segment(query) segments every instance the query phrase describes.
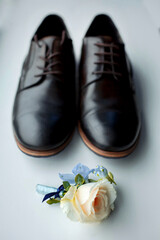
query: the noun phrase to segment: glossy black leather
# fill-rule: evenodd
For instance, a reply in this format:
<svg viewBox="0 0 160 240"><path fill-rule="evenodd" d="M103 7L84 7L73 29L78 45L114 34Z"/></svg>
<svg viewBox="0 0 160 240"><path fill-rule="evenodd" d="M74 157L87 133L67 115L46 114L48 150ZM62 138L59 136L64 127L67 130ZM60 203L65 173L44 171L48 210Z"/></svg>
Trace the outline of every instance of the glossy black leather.
<svg viewBox="0 0 160 240"><path fill-rule="evenodd" d="M114 152L123 151L133 146L138 138L140 131L140 118L135 99L135 93L133 84L131 67L125 52L125 47L117 29L111 19L105 15L98 15L93 21L88 30L83 40L82 52L80 64L79 91L79 117L80 127L89 141L98 148L105 151L112 151ZM105 47L99 47L95 45L96 43L105 44L115 44L119 47L120 61L120 65L118 71L122 72L122 77L116 77L112 74L107 74L103 73L97 74L93 73L97 71L102 72L106 70L106 64L96 64L97 61L105 61L106 57L102 53L106 50ZM94 54L98 52L103 55Z"/></svg>
<svg viewBox="0 0 160 240"><path fill-rule="evenodd" d="M55 15L50 15L45 18L35 33L38 39L36 43L34 36L31 42L29 52L24 62L18 88L15 99L13 111L13 128L16 139L26 148L34 150L48 150L56 148L62 145L72 134L75 124L75 66L72 42L65 25L61 18ZM61 61L61 65L52 66L49 71L62 71L62 75L50 74L43 75L43 73L47 63L39 57L43 57L45 58L48 51L52 53L57 52L61 52L61 55L50 58L49 63L56 61ZM63 44L61 45L63 31L65 31L65 38Z"/></svg>

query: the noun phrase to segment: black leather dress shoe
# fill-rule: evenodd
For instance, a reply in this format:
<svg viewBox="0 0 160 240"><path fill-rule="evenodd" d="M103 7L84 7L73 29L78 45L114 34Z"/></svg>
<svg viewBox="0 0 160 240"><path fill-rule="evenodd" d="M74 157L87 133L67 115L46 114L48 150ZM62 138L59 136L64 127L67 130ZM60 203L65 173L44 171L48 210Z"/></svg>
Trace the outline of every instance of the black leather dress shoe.
<svg viewBox="0 0 160 240"><path fill-rule="evenodd" d="M80 65L80 83L79 116L79 131L83 140L89 148L99 155L107 157L123 157L131 153L135 149L140 132L140 119L135 100L135 93L132 80L132 75L131 66L126 55L124 45L116 27L110 18L105 15L99 15L95 17L86 34L83 41L82 53Z"/></svg>
<svg viewBox="0 0 160 240"><path fill-rule="evenodd" d="M18 146L24 153L34 156L48 156L56 154L66 146L72 135L75 124L75 65L72 42L63 20L59 17L55 15L50 15L45 18L37 30L31 42L29 52L24 62L18 88L15 99L13 113L13 126L15 138Z"/></svg>

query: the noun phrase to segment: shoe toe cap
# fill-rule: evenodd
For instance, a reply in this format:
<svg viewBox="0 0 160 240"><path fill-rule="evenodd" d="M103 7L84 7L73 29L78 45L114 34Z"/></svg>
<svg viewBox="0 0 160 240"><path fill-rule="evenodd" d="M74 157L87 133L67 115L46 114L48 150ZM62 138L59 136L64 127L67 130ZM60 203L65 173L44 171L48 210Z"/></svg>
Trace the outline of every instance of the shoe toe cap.
<svg viewBox="0 0 160 240"><path fill-rule="evenodd" d="M36 114L30 113L25 115L17 117L13 122L13 124L15 135L18 141L25 147L34 150L40 150L40 151L53 149L58 147L62 145L67 139L68 138L70 133L69 126L66 126L66 122L64 118L59 114Z"/></svg>
<svg viewBox="0 0 160 240"><path fill-rule="evenodd" d="M104 111L96 113L90 115L86 115L81 124L83 130L86 136L91 143L98 148L105 151L112 151L114 152L123 151L131 147L135 142L138 136L140 126L139 125L139 121L138 116L134 113L130 112L124 113L117 111Z"/></svg>

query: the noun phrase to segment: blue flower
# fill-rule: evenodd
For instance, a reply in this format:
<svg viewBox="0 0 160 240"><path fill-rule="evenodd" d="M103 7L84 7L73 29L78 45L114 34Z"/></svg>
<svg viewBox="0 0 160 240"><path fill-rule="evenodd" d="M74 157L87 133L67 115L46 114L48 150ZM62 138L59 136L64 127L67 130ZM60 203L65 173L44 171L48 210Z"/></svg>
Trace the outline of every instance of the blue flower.
<svg viewBox="0 0 160 240"><path fill-rule="evenodd" d="M108 174L108 172L106 168L102 166L99 166L99 165L94 169L92 169L92 173L99 178L106 178Z"/></svg>
<svg viewBox="0 0 160 240"><path fill-rule="evenodd" d="M76 177L77 174L81 174L79 175L83 176L84 180L85 179L87 178L88 180L88 176L90 172L90 170L87 166L83 165L80 163L76 165L72 170L73 173Z"/></svg>
<svg viewBox="0 0 160 240"><path fill-rule="evenodd" d="M72 173L74 174L63 174L59 173L59 177L64 181L68 181L70 184L74 184L75 182L75 176L78 174L82 175L86 182L87 180L88 182L88 175L93 171L91 170L87 167L88 166L83 165L80 163L76 165L72 170Z"/></svg>
<svg viewBox="0 0 160 240"><path fill-rule="evenodd" d="M74 184L75 182L75 176L72 174L63 174L59 173L59 177L64 181L68 181L70 184Z"/></svg>

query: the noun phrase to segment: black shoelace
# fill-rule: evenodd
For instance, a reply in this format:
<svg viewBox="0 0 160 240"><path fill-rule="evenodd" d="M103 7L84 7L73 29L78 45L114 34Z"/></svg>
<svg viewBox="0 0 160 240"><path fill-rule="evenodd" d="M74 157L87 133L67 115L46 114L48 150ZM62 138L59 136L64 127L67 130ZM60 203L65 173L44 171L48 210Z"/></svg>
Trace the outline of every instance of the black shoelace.
<svg viewBox="0 0 160 240"><path fill-rule="evenodd" d="M106 51L102 52L95 53L95 55L100 56L104 56L104 59L106 60L94 62L94 64L103 64L105 65L105 69L101 71L94 71L93 74L106 74L113 75L115 79L119 79L117 78L122 77L122 73L120 69L120 45L113 43L97 43L93 44L95 45L102 48L102 47L106 49L104 50Z"/></svg>
<svg viewBox="0 0 160 240"><path fill-rule="evenodd" d="M39 56L39 58L45 62L45 67L41 67L37 66L37 68L43 70L43 73L36 75L35 76L35 77L39 77L44 76L50 74L57 75L61 75L63 74L62 70L50 70L54 68L53 67L58 65L62 65L62 64L61 60L59 60L54 61L54 58L58 56L61 56L61 51L54 52L53 54L49 48L48 51L46 53L45 57ZM64 42L65 38L65 31L63 31L62 34L60 45L62 46ZM38 41L37 35L34 36L34 41L36 42L39 47L41 47L40 43ZM60 59L60 57L58 58Z"/></svg>

